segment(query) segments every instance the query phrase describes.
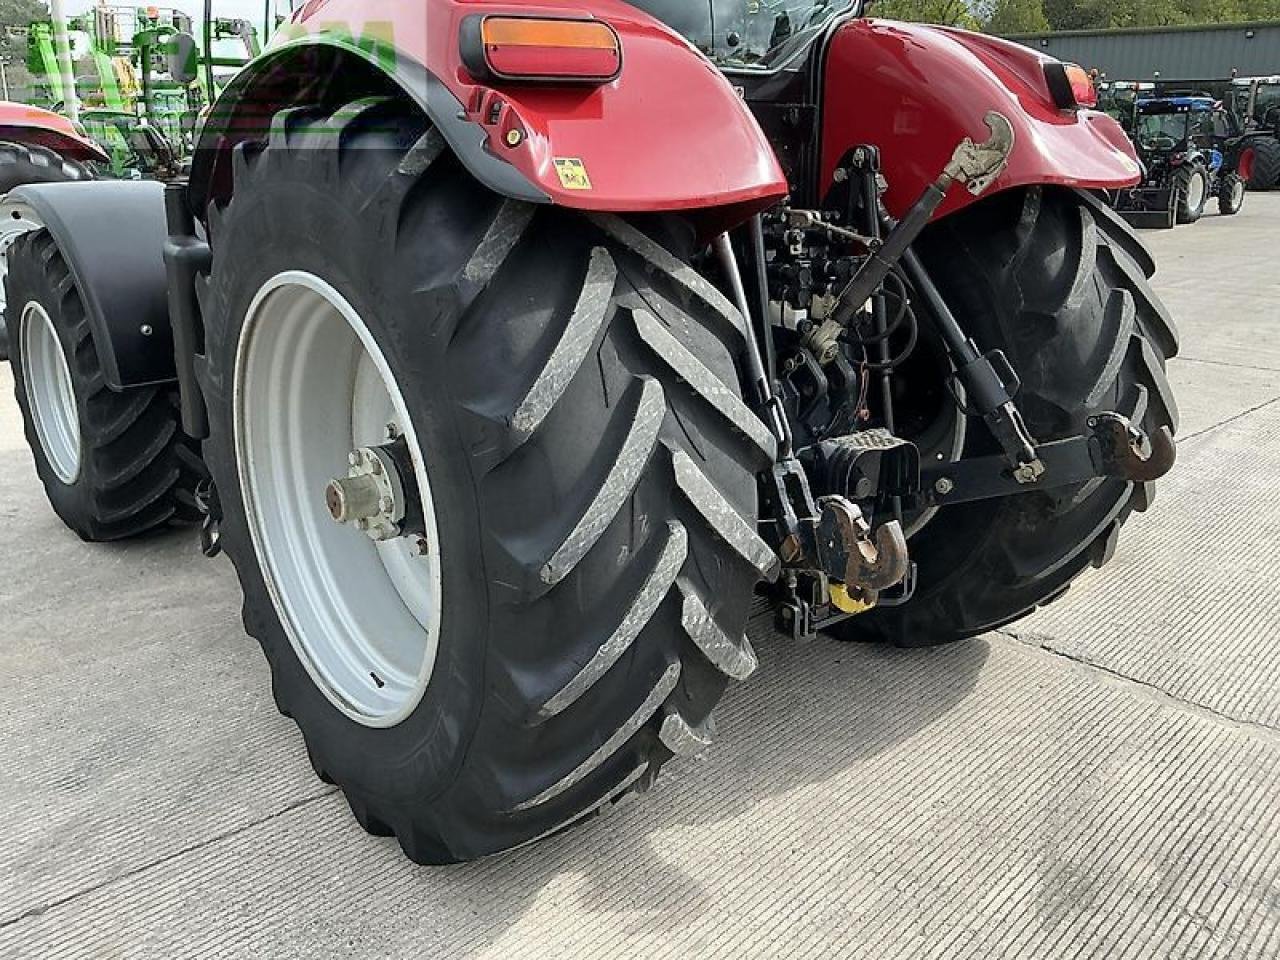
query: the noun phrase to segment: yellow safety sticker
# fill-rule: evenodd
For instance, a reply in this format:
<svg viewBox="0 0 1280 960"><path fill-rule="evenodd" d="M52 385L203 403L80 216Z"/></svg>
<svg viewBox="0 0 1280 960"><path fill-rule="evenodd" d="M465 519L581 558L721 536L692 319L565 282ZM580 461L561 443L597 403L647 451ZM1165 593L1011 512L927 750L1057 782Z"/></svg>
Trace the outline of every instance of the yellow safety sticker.
<svg viewBox="0 0 1280 960"><path fill-rule="evenodd" d="M864 613L874 608L875 604L853 597L844 585L833 581L830 585L830 595L833 605L844 613L857 615Z"/></svg>
<svg viewBox="0 0 1280 960"><path fill-rule="evenodd" d="M574 158L554 158L553 161L561 183L566 190L589 190L593 189L586 167L582 160Z"/></svg>

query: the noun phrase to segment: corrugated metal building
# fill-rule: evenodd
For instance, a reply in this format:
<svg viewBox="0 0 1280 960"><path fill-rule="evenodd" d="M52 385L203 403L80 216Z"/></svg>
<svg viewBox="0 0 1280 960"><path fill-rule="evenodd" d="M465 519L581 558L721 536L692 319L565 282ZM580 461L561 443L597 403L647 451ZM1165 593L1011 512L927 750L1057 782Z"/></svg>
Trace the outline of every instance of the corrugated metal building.
<svg viewBox="0 0 1280 960"><path fill-rule="evenodd" d="M1156 75L1168 79L1228 77L1233 69L1243 76L1280 74L1280 21L1182 27L1153 27L1092 31L1071 31L1013 36L1009 38L1063 60L1078 63L1089 69L1097 68L1111 79L1149 79Z"/></svg>

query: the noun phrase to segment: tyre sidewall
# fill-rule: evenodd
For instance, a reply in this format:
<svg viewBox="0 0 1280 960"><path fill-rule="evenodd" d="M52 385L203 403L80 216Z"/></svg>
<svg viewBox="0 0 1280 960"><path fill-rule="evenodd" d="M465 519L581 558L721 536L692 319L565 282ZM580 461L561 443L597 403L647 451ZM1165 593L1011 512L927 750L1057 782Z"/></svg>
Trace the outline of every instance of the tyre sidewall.
<svg viewBox="0 0 1280 960"><path fill-rule="evenodd" d="M12 259L8 282L10 297L7 318L16 398L23 418L26 438L33 455L37 474L56 513L79 533L82 522L92 514L90 495L93 478L93 460L85 454L83 434L79 454L79 471L75 481L69 484L62 480L49 460L36 429L25 368L25 325L23 317L29 304L37 303L46 311L65 357L71 376L71 387L75 397L77 418L82 424L87 414L75 353L77 337L62 307L62 299L48 288L32 256L24 255L30 248L31 237L20 239L24 253Z"/></svg>
<svg viewBox="0 0 1280 960"><path fill-rule="evenodd" d="M430 477L440 539L443 607L437 658L425 697L409 718L393 728L374 729L350 719L316 686L292 645L273 604L251 541L235 461L231 383L204 378L212 426L205 452L224 508L223 541L240 574L249 629L263 641L281 709L298 721L318 770L351 789L422 802L451 786L478 720L484 678L488 582L481 553L476 485L458 427L456 407L445 389L444 353L447 337L429 331L447 329L452 306L446 296L435 300L410 288L411 271L389 261L386 224L349 215L342 200L322 184L274 178L264 190L253 179L238 188L234 211L215 240L214 304L208 331L209 370L232 374L239 337L252 299L266 282L289 269L312 273L338 290L362 317L391 368L409 410Z"/></svg>

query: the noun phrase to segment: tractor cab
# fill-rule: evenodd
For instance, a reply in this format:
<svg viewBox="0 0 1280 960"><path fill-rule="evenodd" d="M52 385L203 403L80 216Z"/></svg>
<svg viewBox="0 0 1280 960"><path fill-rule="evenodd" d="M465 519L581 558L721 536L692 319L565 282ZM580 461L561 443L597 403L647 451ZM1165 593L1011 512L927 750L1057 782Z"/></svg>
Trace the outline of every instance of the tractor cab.
<svg viewBox="0 0 1280 960"><path fill-rule="evenodd" d="M723 69L773 69L802 53L830 21L854 8L854 0L787 0L766 4L741 0L712 0L708 3L691 3L686 0L631 0L632 5L641 8L679 32Z"/></svg>
<svg viewBox="0 0 1280 960"><path fill-rule="evenodd" d="M1280 130L1280 75L1266 77L1236 78L1232 80L1228 102L1230 111L1244 129L1261 129Z"/></svg>
<svg viewBox="0 0 1280 960"><path fill-rule="evenodd" d="M1132 133L1136 115L1136 106L1140 99L1154 95L1155 84L1151 82L1129 81L1104 81L1098 85L1098 108L1118 121L1127 133Z"/></svg>
<svg viewBox="0 0 1280 960"><path fill-rule="evenodd" d="M1218 102L1209 96L1187 95L1179 96L1142 98L1136 101L1132 136L1143 160L1180 159L1179 155L1198 149L1211 149L1217 136L1221 133L1215 123L1220 113Z"/></svg>

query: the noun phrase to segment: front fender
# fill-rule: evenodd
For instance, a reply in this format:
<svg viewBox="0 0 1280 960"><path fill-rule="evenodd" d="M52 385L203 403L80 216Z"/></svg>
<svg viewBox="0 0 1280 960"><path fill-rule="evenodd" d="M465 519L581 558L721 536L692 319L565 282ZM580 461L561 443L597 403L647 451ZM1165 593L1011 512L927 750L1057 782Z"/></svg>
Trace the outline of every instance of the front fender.
<svg viewBox="0 0 1280 960"><path fill-rule="evenodd" d="M876 20L852 20L832 36L825 72L820 196L832 185L834 171L853 145L879 145L889 188L884 202L892 214L899 217L938 176L958 143L966 136L980 142L990 135L983 121L986 111L997 110L1012 122L1016 142L1007 167L988 192L1036 184L1053 184L1090 189L1117 189L1138 183L1142 171L1128 138L1113 118L1094 110L1060 110L1053 101L1044 74L1045 56L1011 42L954 29ZM975 196L954 188L935 216L946 216L976 201Z"/></svg>
<svg viewBox="0 0 1280 960"><path fill-rule="evenodd" d="M617 0L555 6L523 0L478 4L470 0L426 0L418 5L386 0L312 0L275 38L272 49L239 76L212 112L201 138L201 154L192 177L199 200L201 179L212 175L208 157L230 141L247 138L243 118L256 100L259 137L264 110L283 84L279 71L306 69L306 49L322 46L359 61L391 81L425 111L478 179L504 195L589 210L651 212L734 206L745 215L770 205L788 191L785 179L768 140L728 80L682 38L635 7ZM623 68L616 81L597 87L480 82L464 66L458 44L463 20L478 13L583 17L587 11L612 25L623 40ZM522 131L515 147L506 138L513 128ZM305 78L322 89L322 77ZM571 169L585 171L585 177L567 175ZM568 167L555 161L578 161Z"/></svg>
<svg viewBox="0 0 1280 960"><path fill-rule="evenodd" d="M152 181L104 181L28 184L12 191L0 201L0 217L19 219L50 232L81 296L106 385L115 391L171 383L176 377L172 332L169 319L163 247L167 234L162 185Z"/></svg>

